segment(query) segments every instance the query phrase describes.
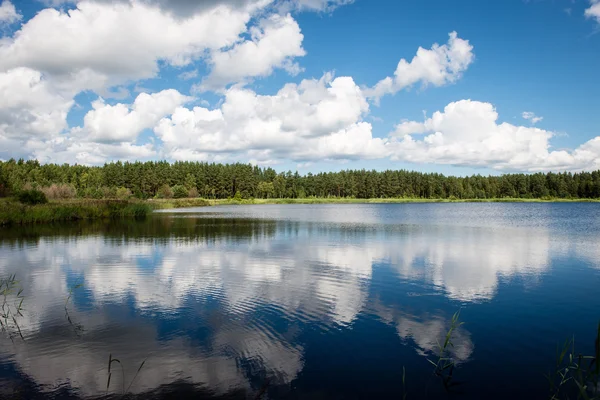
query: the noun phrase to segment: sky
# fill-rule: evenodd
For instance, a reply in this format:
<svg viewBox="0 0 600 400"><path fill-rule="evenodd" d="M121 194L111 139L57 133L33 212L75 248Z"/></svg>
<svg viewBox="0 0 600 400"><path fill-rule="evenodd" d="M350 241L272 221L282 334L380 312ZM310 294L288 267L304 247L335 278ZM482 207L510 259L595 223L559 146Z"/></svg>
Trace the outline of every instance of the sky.
<svg viewBox="0 0 600 400"><path fill-rule="evenodd" d="M405 169L458 175L548 171L600 170L600 0L403 0L0 0L0 159L23 158L48 163L99 165L116 160L144 160L242 162L304 173L348 169Z"/></svg>

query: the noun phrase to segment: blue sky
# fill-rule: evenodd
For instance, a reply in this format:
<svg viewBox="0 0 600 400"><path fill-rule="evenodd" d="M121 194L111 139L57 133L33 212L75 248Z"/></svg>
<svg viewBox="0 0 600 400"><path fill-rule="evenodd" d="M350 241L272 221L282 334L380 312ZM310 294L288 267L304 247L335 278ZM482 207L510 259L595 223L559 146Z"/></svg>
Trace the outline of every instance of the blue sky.
<svg viewBox="0 0 600 400"><path fill-rule="evenodd" d="M0 158L37 158L44 162L99 164L112 160L158 159L245 162L307 172L352 168L407 169L458 174L561 170L594 170L600 167L600 104L598 70L600 63L600 4L597 0L418 1L314 0L211 0L196 7L182 0L98 0L37 2L4 0L0 7L0 94Z"/></svg>

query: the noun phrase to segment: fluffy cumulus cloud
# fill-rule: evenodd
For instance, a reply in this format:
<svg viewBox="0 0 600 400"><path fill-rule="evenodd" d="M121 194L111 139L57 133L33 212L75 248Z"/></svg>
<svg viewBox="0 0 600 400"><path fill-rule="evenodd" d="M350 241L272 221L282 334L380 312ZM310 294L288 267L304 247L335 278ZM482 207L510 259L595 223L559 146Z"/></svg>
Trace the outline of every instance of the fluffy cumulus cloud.
<svg viewBox="0 0 600 400"><path fill-rule="evenodd" d="M367 91L368 96L378 102L381 97L387 94L392 94L418 83L424 86L431 85L440 86L454 82L461 77L463 73L474 60L473 47L469 41L459 38L456 32L450 32L447 44L441 45L435 44L429 49L419 48L416 54L410 62L405 59L401 59L397 66L393 77L387 77L381 80L372 88Z"/></svg>
<svg viewBox="0 0 600 400"><path fill-rule="evenodd" d="M68 127L66 118L74 103L75 96L82 91L94 91L106 98L128 99L130 93L122 85L158 76L162 64L178 68L204 60L211 71L205 81L214 88L270 74L276 68L282 68L295 75L302 70L292 58L304 55L300 27L290 14L279 14L272 0L213 0L202 2L191 2L176 0L131 0L109 1L102 0L58 1L53 0L12 34L0 40L0 132L3 158L10 155L42 157L54 162L62 153L67 161L103 162L102 157L127 153L132 156L149 155L148 148L135 146L135 139L140 130L150 127L184 101L183 97L174 91L164 90L160 96L143 94L130 105L123 104L109 105L99 98L85 116L84 127ZM290 9L324 10L345 3L340 1L305 2L293 0ZM5 0L0 9L1 22L13 23L21 18L12 3ZM181 79L199 80L196 67L181 75ZM154 105L158 109L144 109L144 100Z"/></svg>
<svg viewBox="0 0 600 400"><path fill-rule="evenodd" d="M16 68L0 73L0 154L23 154L24 141L30 139L41 140L50 138L67 128L67 114L73 104L72 98L61 94L45 79L40 72L27 68Z"/></svg>
<svg viewBox="0 0 600 400"><path fill-rule="evenodd" d="M226 91L224 101L220 108L212 110L201 107L191 109L180 107L171 116L160 121L155 131L164 144L166 150L172 158L210 159L215 155L226 153L243 153L252 151L252 155L263 161L274 158L290 158L296 160L321 159L325 158L344 159L384 156L384 140L373 138L370 124L362 121L363 115L368 112L369 106L361 90L350 77L333 78L332 74L326 74L320 79L303 80L300 84L287 84L274 95L260 95L249 89L235 87Z"/></svg>
<svg viewBox="0 0 600 400"><path fill-rule="evenodd" d="M21 15L17 11L14 5L8 0L4 0L0 5L0 27L4 24L11 24L16 22L21 19Z"/></svg>
<svg viewBox="0 0 600 400"><path fill-rule="evenodd" d="M0 42L0 70L22 66L44 72L68 86L75 92L87 89L96 90L133 80L155 77L158 71L158 62L162 60L174 66L185 66L208 50L230 46L237 42L241 33L245 32L247 23L258 6L254 3L240 9L219 5L183 20L163 11L157 6L140 1L122 2L96 2L87 0L77 3L76 8L62 11L51 8L44 9L24 24L13 36Z"/></svg>
<svg viewBox="0 0 600 400"><path fill-rule="evenodd" d="M81 139L76 136L71 136L61 135L50 140L44 141L33 139L28 140L25 145L28 153L41 162L48 163L76 163L85 165L94 164L101 164L107 161L115 160L131 161L149 159L147 158L156 157L158 153L152 143L141 144L139 145L128 142L104 143L90 141Z"/></svg>
<svg viewBox="0 0 600 400"><path fill-rule="evenodd" d="M176 108L191 99L172 89L152 94L140 93L132 105L119 103L115 105L109 105L101 98L92 103L92 109L84 116L84 128L76 128L78 135L82 135L88 140L100 142L126 142L135 140L138 135L142 130L154 127L157 122L162 118L173 113Z"/></svg>
<svg viewBox="0 0 600 400"><path fill-rule="evenodd" d="M206 88L218 88L229 83L236 83L248 77L266 76L271 74L275 68L283 68L294 75L300 72L300 67L292 61L294 57L304 56L305 52L302 46L303 36L299 26L290 14L283 16L275 14L260 21L258 25L250 30L251 39L239 43L225 51L216 51L211 55L212 72L206 79L202 86Z"/></svg>
<svg viewBox="0 0 600 400"><path fill-rule="evenodd" d="M132 104L118 103L114 105L107 104L101 97L92 103L92 109L85 114L83 127L72 128L69 135L59 135L45 141L35 139L27 141L26 146L39 161L50 162L71 162L75 161L82 164L95 164L102 163L108 160L137 160L159 155L152 143L136 144L138 136L143 130L154 127L160 119L173 113L175 109L191 99L175 90L169 89L154 94L140 93Z"/></svg>
<svg viewBox="0 0 600 400"><path fill-rule="evenodd" d="M41 137L48 136L60 131L66 127L66 115L73 103L72 99L60 95L43 76L40 72L27 68L16 68L0 73L0 135L7 137L19 137L24 134L29 134Z"/></svg>
<svg viewBox="0 0 600 400"><path fill-rule="evenodd" d="M444 110L435 112L432 117L422 122L412 121L405 121L399 124L393 134L396 138L391 145L393 149L392 158L409 162L480 166L488 166L496 169L529 171L548 170L565 170L592 169L600 167L600 137L591 140L572 151L560 150L551 150L550 141L554 134L548 131L533 127L516 126L505 122L499 123L497 110L490 103L467 100L461 100L447 105Z"/></svg>
<svg viewBox="0 0 600 400"><path fill-rule="evenodd" d="M587 18L591 18L595 19L600 25L600 1L598 0L590 0L590 7L585 10L585 15Z"/></svg>
<svg viewBox="0 0 600 400"><path fill-rule="evenodd" d="M115 159L133 160L155 158L252 162L265 165L293 161L303 165L323 160L346 160L388 158L407 162L484 166L505 170L591 169L600 167L600 136L572 150L551 149L552 132L534 127L543 117L524 111L525 127L501 122L492 104L467 100L456 101L424 121L402 121L388 137L375 137L371 123L370 103L377 103L382 96L415 86L441 86L457 82L474 61L474 50L469 41L451 32L447 43L418 49L414 57L400 60L393 75L380 80L373 88L360 87L351 76L334 77L330 72L318 79L308 77L283 85L274 93L262 94L249 84L282 69L291 75L302 73L303 33L294 15L300 11L328 12L352 0L211 0L194 3L182 0L48 0L47 6L25 22L10 0L4 0L0 7L0 24L21 22L17 30L0 39L0 157L34 157L43 162L72 162L96 164ZM75 97L84 90L99 96L83 114L81 126L68 125L69 112L75 109ZM135 99L130 98L131 88L146 86L148 79L164 84L151 94L143 88ZM168 73L186 83L194 98L170 87ZM592 0L585 15L597 18L600 2ZM142 131L152 131L155 137L140 139ZM212 109L206 100L216 95ZM118 103L104 99L120 99Z"/></svg>

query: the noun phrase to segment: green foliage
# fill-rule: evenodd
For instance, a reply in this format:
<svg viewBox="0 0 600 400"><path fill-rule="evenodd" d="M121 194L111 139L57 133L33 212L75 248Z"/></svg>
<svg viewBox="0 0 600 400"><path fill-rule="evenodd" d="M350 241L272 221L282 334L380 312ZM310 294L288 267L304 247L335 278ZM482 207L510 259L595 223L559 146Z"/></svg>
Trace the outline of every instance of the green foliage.
<svg viewBox="0 0 600 400"><path fill-rule="evenodd" d="M455 366L455 362L450 352L450 348L455 347L452 341L452 337L455 331L464 323L459 321L460 315L460 309L452 317L449 329L446 334L442 343L437 343L438 358L434 361L428 358L428 362L434 366L434 374L441 379L445 389L448 391L454 386L452 379Z"/></svg>
<svg viewBox="0 0 600 400"><path fill-rule="evenodd" d="M92 199L102 199L104 196L105 198L104 193L102 189L97 187L91 187L83 190L82 197Z"/></svg>
<svg viewBox="0 0 600 400"><path fill-rule="evenodd" d="M0 226L5 225L13 225L39 223L45 223L57 221L69 221L95 219L100 219L123 218L127 217L142 218L148 215L152 210L149 204L143 202L135 201L99 200L78 200L80 201L62 202L55 202L44 204L40 204L26 207L19 203L11 202L4 202L3 207L0 207Z"/></svg>
<svg viewBox="0 0 600 400"><path fill-rule="evenodd" d="M175 185L172 189L172 197L177 199L184 198L188 196L188 190L185 186L181 185Z"/></svg>
<svg viewBox="0 0 600 400"><path fill-rule="evenodd" d="M562 348L557 348L556 367L553 374L547 375L550 385L550 400L569 399L575 399L596 400L600 399L600 323L598 324L593 355L584 355L575 351L575 342L574 338L565 342Z"/></svg>
<svg viewBox="0 0 600 400"><path fill-rule="evenodd" d="M271 182L259 182L257 188L257 193L259 197L268 199L274 197L275 193L275 189L273 183Z"/></svg>
<svg viewBox="0 0 600 400"><path fill-rule="evenodd" d="M25 190L21 191L18 195L18 199L21 203L29 205L33 205L42 204L48 203L48 200L45 194L39 190L31 189L29 190Z"/></svg>
<svg viewBox="0 0 600 400"><path fill-rule="evenodd" d="M154 199L148 202L148 203L152 209L168 209L188 207L202 207L211 205L210 201L204 199L196 198L184 198L180 199Z"/></svg>
<svg viewBox="0 0 600 400"><path fill-rule="evenodd" d="M165 161L132 162L116 162L97 167L78 165L41 164L35 160L11 160L0 163L0 194L16 193L28 184L41 187L49 199L68 199L76 197L97 198L116 198L116 188L126 188L137 198L173 198L172 187L180 185L187 190L186 196L201 197L209 199L233 199L238 191L242 199L289 199L316 198L395 199L450 199L454 200L475 199L480 200L503 199L600 199L600 171L573 173L568 172L558 173L508 174L500 176L488 176L476 175L461 177L446 176L438 173L425 173L403 170L349 170L301 175L297 172L277 172L271 168L262 168L246 164L221 164L197 162L181 162L169 163Z"/></svg>
<svg viewBox="0 0 600 400"><path fill-rule="evenodd" d="M194 175L190 173L189 172L186 176L185 180L184 185L188 190L195 189L197 189L196 179Z"/></svg>
<svg viewBox="0 0 600 400"><path fill-rule="evenodd" d="M117 188L115 187L107 187L105 186L100 189L102 193L102 197L106 199L116 198L117 193Z"/></svg>
<svg viewBox="0 0 600 400"><path fill-rule="evenodd" d="M165 184L164 184L158 189L157 196L159 198L164 199L168 199L173 198L173 193L169 185Z"/></svg>
<svg viewBox="0 0 600 400"><path fill-rule="evenodd" d="M130 189L123 187L121 187L116 190L115 197L119 199L124 200L131 198L132 194Z"/></svg>

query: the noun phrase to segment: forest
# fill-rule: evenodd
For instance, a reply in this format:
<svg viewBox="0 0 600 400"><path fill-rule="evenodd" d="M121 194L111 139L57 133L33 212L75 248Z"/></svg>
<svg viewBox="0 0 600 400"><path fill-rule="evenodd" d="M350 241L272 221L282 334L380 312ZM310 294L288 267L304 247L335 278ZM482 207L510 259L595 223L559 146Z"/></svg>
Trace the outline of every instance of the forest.
<svg viewBox="0 0 600 400"><path fill-rule="evenodd" d="M0 196L9 196L25 189L38 189L43 191L51 198L88 198L92 199L136 197L140 199L198 197L209 199L249 198L305 198L309 197L370 198L475 199L516 198L532 199L561 198L583 199L600 198L600 171L588 172L535 173L531 174L518 173L495 176L474 175L463 177L446 176L438 173L425 173L403 170L349 170L302 175L297 172L277 172L272 168L240 163L226 164L199 162L180 162L170 163L166 161L131 162L113 162L98 166L42 164L36 160L12 160L0 161Z"/></svg>

